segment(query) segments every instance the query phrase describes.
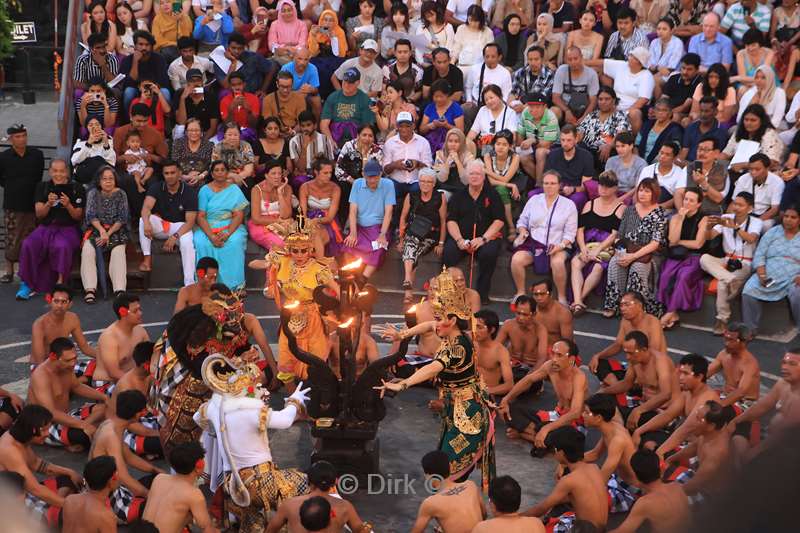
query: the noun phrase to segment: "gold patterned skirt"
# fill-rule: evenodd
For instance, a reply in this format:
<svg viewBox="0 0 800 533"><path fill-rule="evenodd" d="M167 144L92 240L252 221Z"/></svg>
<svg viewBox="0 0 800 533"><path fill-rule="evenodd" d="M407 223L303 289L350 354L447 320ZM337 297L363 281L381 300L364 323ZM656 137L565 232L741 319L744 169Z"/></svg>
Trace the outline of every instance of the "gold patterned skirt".
<svg viewBox="0 0 800 533"><path fill-rule="evenodd" d="M235 505L226 495L225 502L226 511L235 515L239 520L239 532L244 533L259 533L265 530L268 519L268 513L275 510L283 500L309 492L307 476L296 469L278 469L271 461L251 467L239 468L239 474L250 495L251 505L245 508ZM226 474L225 480L226 486L232 475Z"/></svg>
<svg viewBox="0 0 800 533"><path fill-rule="evenodd" d="M295 337L299 348L327 361L329 350L329 345L325 327L317 306L314 302L301 303L299 308L295 311L288 325ZM281 330L279 338L278 377L281 381L286 382L294 380L304 380L307 376L307 365L297 360L290 351L287 339Z"/></svg>
<svg viewBox="0 0 800 533"><path fill-rule="evenodd" d="M182 443L199 441L202 430L194 421L193 416L204 402L210 399L211 391L202 380L196 379L190 373L177 385L171 398L165 416L166 422L160 429L159 434L165 456L169 457L169 454L174 447Z"/></svg>
<svg viewBox="0 0 800 533"><path fill-rule="evenodd" d="M443 401L441 437L439 448L449 456L451 478L459 479L467 476L476 465L480 464L484 492L488 492L489 483L495 477L495 465L494 444L495 438L494 413L488 406L489 397L479 382L456 388L441 387L440 394Z"/></svg>

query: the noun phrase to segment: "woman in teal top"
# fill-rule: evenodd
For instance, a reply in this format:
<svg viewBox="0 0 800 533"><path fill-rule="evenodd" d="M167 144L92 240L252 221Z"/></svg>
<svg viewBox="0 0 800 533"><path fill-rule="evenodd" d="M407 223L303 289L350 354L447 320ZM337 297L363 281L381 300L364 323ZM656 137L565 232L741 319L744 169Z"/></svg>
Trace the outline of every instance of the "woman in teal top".
<svg viewBox="0 0 800 533"><path fill-rule="evenodd" d="M219 262L218 281L235 290L243 288L245 283L244 273L245 253L247 234L244 224L245 213L249 204L241 190L237 185L228 181L228 167L226 163L218 160L211 163L210 170L212 181L201 188L198 197L198 207L197 226L194 231L194 244L197 258L212 257Z"/></svg>

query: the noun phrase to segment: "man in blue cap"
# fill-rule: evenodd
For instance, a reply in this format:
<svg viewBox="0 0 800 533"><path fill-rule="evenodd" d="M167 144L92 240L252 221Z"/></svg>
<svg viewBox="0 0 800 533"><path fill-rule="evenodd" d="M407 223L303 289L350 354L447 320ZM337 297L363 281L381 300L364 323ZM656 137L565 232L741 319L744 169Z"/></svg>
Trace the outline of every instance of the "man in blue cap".
<svg viewBox="0 0 800 533"><path fill-rule="evenodd" d="M362 258L366 266L362 275L368 278L382 263L388 248L388 232L392 218L392 213L396 202L394 186L390 179L381 177L382 171L381 165L374 159L370 159L365 165L363 171L364 177L354 180L349 199L349 234L344 241L343 253Z"/></svg>
<svg viewBox="0 0 800 533"><path fill-rule="evenodd" d="M370 109L370 100L366 93L359 89L361 74L357 68L350 68L342 75L341 89L331 93L325 101L320 122L320 131L327 136L341 148L346 141L356 138L358 129L363 124L375 124L375 115Z"/></svg>

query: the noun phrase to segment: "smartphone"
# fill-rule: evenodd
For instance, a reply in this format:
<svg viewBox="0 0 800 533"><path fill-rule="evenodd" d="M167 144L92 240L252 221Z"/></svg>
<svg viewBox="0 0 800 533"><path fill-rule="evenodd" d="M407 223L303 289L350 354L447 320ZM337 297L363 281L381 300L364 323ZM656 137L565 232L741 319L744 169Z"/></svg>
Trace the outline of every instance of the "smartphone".
<svg viewBox="0 0 800 533"><path fill-rule="evenodd" d="M193 89L193 93L196 94L203 94L204 92L204 88L202 87L196 87Z"/></svg>
<svg viewBox="0 0 800 533"><path fill-rule="evenodd" d="M220 13L216 13L213 15L213 19L217 21L221 20L223 17L224 16Z"/></svg>
<svg viewBox="0 0 800 533"><path fill-rule="evenodd" d="M702 167L703 165L701 161L697 161L697 160L693 162L693 171L700 172L702 172Z"/></svg>
<svg viewBox="0 0 800 533"><path fill-rule="evenodd" d="M182 8L182 2L180 1L173 1L172 4L172 9L173 13L177 13L181 12Z"/></svg>
<svg viewBox="0 0 800 533"><path fill-rule="evenodd" d="M378 99L373 97L372 96L369 100L369 103L370 107L376 106L378 102Z"/></svg>
<svg viewBox="0 0 800 533"><path fill-rule="evenodd" d="M774 285L775 281L773 278L770 277L765 279L764 287L768 288Z"/></svg>

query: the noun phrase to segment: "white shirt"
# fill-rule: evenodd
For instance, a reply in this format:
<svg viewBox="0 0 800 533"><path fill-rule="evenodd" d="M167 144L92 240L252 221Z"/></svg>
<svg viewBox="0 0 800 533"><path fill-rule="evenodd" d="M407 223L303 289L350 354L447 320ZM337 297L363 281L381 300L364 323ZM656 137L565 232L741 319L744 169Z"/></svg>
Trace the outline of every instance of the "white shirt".
<svg viewBox="0 0 800 533"><path fill-rule="evenodd" d="M503 101L507 101L512 89L512 79L509 70L499 64L494 68L486 67L484 70L484 62L471 66L465 78L464 89L467 102L477 103L480 99L480 93L483 88L491 84L494 84L501 88ZM483 83L481 84L481 71L483 68Z"/></svg>
<svg viewBox="0 0 800 533"><path fill-rule="evenodd" d="M774 127L778 129L785 116L786 104L786 94L783 88L776 87L771 102L766 105L762 104ZM744 93L741 98L739 104L739 110L737 114L737 121L739 123L744 112L757 92L757 88L753 86Z"/></svg>
<svg viewBox="0 0 800 533"><path fill-rule="evenodd" d="M753 179L749 172L740 177L736 182L733 194L734 199L741 192L748 192L754 195L754 204L753 215L760 216L772 207L780 205L781 198L785 187L784 181L778 176L772 172L768 172L767 178L763 184L754 186Z"/></svg>
<svg viewBox="0 0 800 533"><path fill-rule="evenodd" d="M604 73L614 79L614 89L619 99L618 109L626 111L640 98L645 98L649 100L652 98L655 82L652 73L645 68L635 74L631 73L627 61L607 59L605 59L603 65Z"/></svg>
<svg viewBox="0 0 800 533"><path fill-rule="evenodd" d="M785 116L785 118L790 127L793 128L800 117L797 112L800 111L800 92L797 92L794 96L788 111Z"/></svg>
<svg viewBox="0 0 800 533"><path fill-rule="evenodd" d="M167 71L172 87L176 91L186 86L186 75L189 69L198 69L202 72L207 72L213 74L214 71L212 62L208 59L195 54L193 63L190 67L186 67L181 57L176 58L169 66Z"/></svg>
<svg viewBox="0 0 800 533"><path fill-rule="evenodd" d="M329 3L333 11L339 13L341 5L341 0L329 0ZM319 16L323 10L323 3L324 2L320 1L314 10L315 16ZM309 4L309 0L299 0L300 11L304 11Z"/></svg>
<svg viewBox="0 0 800 533"><path fill-rule="evenodd" d="M497 118L493 117L491 112L487 106L482 106L479 110L474 122L471 127L470 131L475 131L479 136L491 134L493 135L503 129L509 130L513 133L516 132L518 125L518 116L516 112L505 104ZM494 122L494 128L492 128L492 122Z"/></svg>
<svg viewBox="0 0 800 533"><path fill-rule="evenodd" d="M637 184L646 178L651 178L655 177L658 181L659 185L674 196L676 189L687 188L687 177L685 169L673 164L672 168L668 173L663 175L659 173L657 162L642 169Z"/></svg>
<svg viewBox="0 0 800 533"><path fill-rule="evenodd" d="M576 206L571 200L563 196L559 196L552 206L548 209L546 203L545 195L541 193L535 195L528 200L517 222L516 227L528 229L531 238L543 244L560 244L566 241L573 243L576 236L578 220L578 214ZM548 222L550 222L550 228L548 237Z"/></svg>
<svg viewBox="0 0 800 533"><path fill-rule="evenodd" d="M448 0L446 7L446 9L452 12L455 19L465 22L467 22L467 12L470 7L476 3L475 0ZM490 13L495 0L481 0L481 5L486 14Z"/></svg>
<svg viewBox="0 0 800 533"><path fill-rule="evenodd" d="M419 161L429 168L432 164L432 157L430 145L427 139L415 133L411 140L407 143L402 141L399 134L391 137L384 143L383 150L383 165L385 166L396 161L402 161L407 159ZM408 184L418 182L418 177L419 169L410 170L394 170L389 177L399 183L404 183Z"/></svg>
<svg viewBox="0 0 800 533"><path fill-rule="evenodd" d="M212 0L192 0L191 5L200 7L202 11L206 11L213 3ZM227 4L230 5L236 3L236 0L227 0ZM222 3L224 4L226 0L223 0Z"/></svg>
<svg viewBox="0 0 800 533"><path fill-rule="evenodd" d="M717 224L713 227L713 231L722 234L723 248L726 255L735 255L739 259L743 261L751 262L758 242L748 243L743 240L734 229ZM750 215L741 228L747 233L760 235L763 227L763 221L757 217ZM731 213L722 215L722 218L734 219L735 215Z"/></svg>

